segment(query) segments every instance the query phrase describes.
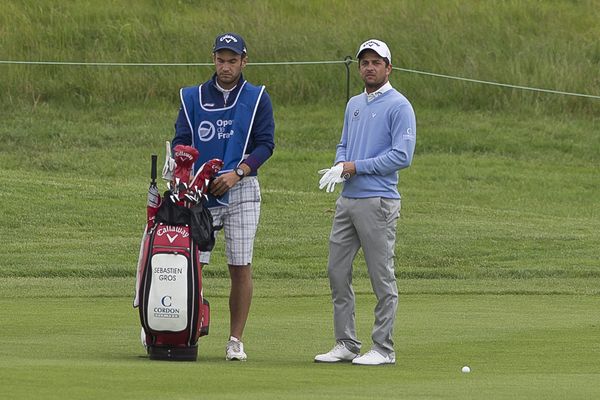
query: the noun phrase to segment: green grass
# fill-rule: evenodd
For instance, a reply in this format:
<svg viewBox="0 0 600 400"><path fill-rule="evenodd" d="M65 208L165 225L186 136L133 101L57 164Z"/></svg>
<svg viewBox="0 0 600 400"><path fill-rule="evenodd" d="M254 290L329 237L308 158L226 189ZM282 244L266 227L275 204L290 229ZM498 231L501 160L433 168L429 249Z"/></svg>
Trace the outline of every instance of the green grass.
<svg viewBox="0 0 600 400"><path fill-rule="evenodd" d="M600 190L596 182L598 171L597 122L583 119L570 120L549 116L533 120L525 115L445 112L421 108L418 112L419 136L414 165L400 174L403 205L397 248L397 276L404 278L486 279L491 278L582 278L599 277L596 249L600 246L600 222L596 208ZM35 109L11 109L0 112L5 123L0 128L4 145L0 153L1 201L8 211L5 220L7 229L0 231L1 249L0 276L44 277L49 276L132 277L144 220L145 193L147 189L149 156L153 151L163 156L163 141L170 138L176 106L120 109L106 107L93 110L45 105ZM326 242L333 214L335 196L318 191L316 170L330 164L339 135L343 103L328 106L286 106L276 109L277 126L276 151L262 170L263 213L256 246L257 278L325 278ZM206 273L222 277L227 273L221 268L212 268ZM358 259L357 275L366 276L362 259ZM224 261L217 256L215 266Z"/></svg>
<svg viewBox="0 0 600 400"><path fill-rule="evenodd" d="M371 37L381 37L391 46L394 66L462 77L594 95L600 95L600 83L597 72L600 61L599 29L600 9L596 0L572 1L448 1L444 2L403 0L385 3L375 0L364 1L359 4L343 0L297 2L292 0L214 1L149 0L98 2L83 0L64 2L53 0L6 0L0 6L0 60L156 63L205 63L210 61L212 41L217 34L230 30L239 31L247 40L251 62L343 60L347 55L354 56L359 43ZM3 78L0 82L2 104L53 102L99 105L118 102L172 101L179 86L192 84L211 70L205 67L95 67L0 65ZM395 72L391 80L419 105L434 107L457 107L474 110L504 108L550 109L553 113L578 112L592 116L597 114L597 100L593 100L527 92L406 73ZM253 80L266 83L276 103L301 104L320 98L332 100L345 96L345 69L343 65L249 67L246 74ZM353 92L361 86L356 75L351 79Z"/></svg>
<svg viewBox="0 0 600 400"><path fill-rule="evenodd" d="M452 399L475 398L528 398L532 399L593 398L600 394L596 381L600 372L597 362L598 350L594 340L599 321L595 317L599 302L598 296L432 295L402 295L395 337L398 359L397 366L375 368L313 364L313 355L332 346L330 305L327 286L317 282L313 296L289 297L280 295L281 291L295 291L295 282L281 283L275 292L264 292L259 281L245 340L250 360L242 364L224 362L224 339L227 333L227 301L221 290L207 289L213 315L210 335L202 339L197 363L150 362L138 342L139 326L137 312L130 307L130 298L73 298L57 296L50 298L0 298L0 318L13 321L3 327L3 339L0 345L0 377L3 382L3 396L13 399L37 397L47 399L82 398L201 398L229 399L243 397L248 399L303 398L439 398ZM371 294L359 294L357 298L358 332L367 349L374 300ZM470 365L473 371L467 375L460 372L462 365ZM366 286L364 279L357 285Z"/></svg>
<svg viewBox="0 0 600 400"><path fill-rule="evenodd" d="M138 249L143 228L150 153L163 154L164 141L172 138L178 87L202 82L210 75L210 67L91 67L0 65L0 200L3 226L0 230L0 377L3 397L10 398L310 398L494 398L598 398L597 308L600 291L600 217L598 210L600 163L598 100L527 92L395 71L391 80L414 104L419 125L414 165L401 173L402 210L396 249L396 270L401 297L396 333L398 366L359 370L347 365L314 365L312 356L332 346L331 309L326 271L327 243L336 196L317 191L317 170L332 163L345 105L345 66L249 66L244 74L253 82L265 84L273 100L277 130L275 154L261 170L263 206L254 259L255 299L245 336L250 362L232 365L222 361L227 329L228 275L219 240L211 265L205 269L205 292L214 309L210 335L202 341L198 363L150 363L138 343L139 321L131 306ZM392 47L394 66L479 79L600 95L598 29L599 1L396 1L257 1L205 2L183 1L7 1L0 3L0 59L119 62L209 62L213 36L228 29L240 32L248 41L251 62L341 60L368 37L381 37ZM359 334L368 349L374 302L361 253L354 266ZM350 85L352 95L360 90L360 81L352 63ZM469 376L458 372L465 363L473 368Z"/></svg>

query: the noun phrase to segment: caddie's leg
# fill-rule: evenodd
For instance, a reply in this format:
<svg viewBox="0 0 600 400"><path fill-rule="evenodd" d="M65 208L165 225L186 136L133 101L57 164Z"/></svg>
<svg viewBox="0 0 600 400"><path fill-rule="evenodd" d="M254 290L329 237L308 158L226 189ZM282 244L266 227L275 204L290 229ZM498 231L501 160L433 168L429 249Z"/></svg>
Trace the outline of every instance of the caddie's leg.
<svg viewBox="0 0 600 400"><path fill-rule="evenodd" d="M359 199L360 207L356 207L355 222L363 250L372 287L377 299L377 303L374 312L375 320L372 333L373 349L387 356L394 352L393 331L398 303L398 292L394 269L394 255L396 232L396 226L400 209L400 200L379 198Z"/></svg>
<svg viewBox="0 0 600 400"><path fill-rule="evenodd" d="M230 335L241 341L246 322L248 318L253 292L253 286L251 264L244 266L239 266L229 265L229 269L231 280L231 287L229 300L230 316Z"/></svg>
<svg viewBox="0 0 600 400"><path fill-rule="evenodd" d="M229 301L230 313L230 338L227 353L227 359L247 359L241 342L244 330L248 317L251 304L253 290L252 271L253 246L260 215L260 187L256 177L246 177L229 191L229 204L224 221L225 249L231 281L231 288Z"/></svg>
<svg viewBox="0 0 600 400"><path fill-rule="evenodd" d="M355 297L352 285L352 264L360 246L359 240L351 218L351 199L339 197L336 204L336 211L329 240L328 274L330 283L333 306L334 330L336 341L343 343L347 349L355 353L360 353L361 342L357 338L355 326Z"/></svg>

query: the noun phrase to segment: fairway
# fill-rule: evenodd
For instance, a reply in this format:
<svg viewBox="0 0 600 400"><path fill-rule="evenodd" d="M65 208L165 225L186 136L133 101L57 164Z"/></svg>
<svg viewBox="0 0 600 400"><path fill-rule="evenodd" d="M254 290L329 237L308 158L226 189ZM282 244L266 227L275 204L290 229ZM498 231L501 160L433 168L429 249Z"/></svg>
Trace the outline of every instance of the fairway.
<svg viewBox="0 0 600 400"><path fill-rule="evenodd" d="M600 299L596 296L461 294L451 295L408 294L401 296L395 339L397 347L396 366L360 367L348 364L328 365L313 363L314 354L332 346L330 302L325 282L317 282L310 295L276 296L274 291L259 284L245 339L249 358L245 363L224 362L224 343L227 333L227 299L219 289L211 298L213 317L210 335L200 340L199 361L190 363L150 361L139 343L139 321L128 297L25 297L0 299L0 320L4 322L0 350L0 379L3 383L3 399L117 398L230 399L382 398L443 399L487 398L502 399L588 399L600 396L600 387L593 383L600 379L597 336ZM368 350L373 299L369 294L359 294L357 300L359 320L358 334ZM294 293L293 283L279 284L282 292ZM360 293L369 284L362 280L356 283ZM472 368L470 375L461 373L463 364Z"/></svg>
<svg viewBox="0 0 600 400"><path fill-rule="evenodd" d="M91 399L458 399L600 399L600 78L600 1L458 1L238 0L224 1L163 0L109 1L3 0L0 4L0 267L0 400ZM212 75L212 47L215 36L228 31L240 33L247 41L249 61L243 75L251 84L264 84L272 100L276 128L274 155L260 168L261 212L252 265L255 295L243 339L249 360L243 363L225 362L225 346L229 333L229 280L221 233L209 266L204 269L204 294L211 304L210 334L200 340L198 362L150 361L139 341L140 321L132 304L139 244L145 222L151 154L157 154L162 168L165 140L172 140L181 87L200 84ZM333 194L318 190L319 169L331 166L341 134L347 98L365 90L354 59L358 45L371 37L386 41L394 57L390 83L412 102L417 118L417 142L412 166L399 172L402 200L394 262L400 297L394 332L397 365L377 367L315 364L312 358L334 346L329 282L327 276L328 242L339 186ZM356 322L363 353L370 349L374 299L362 249L353 263L353 283L357 298Z"/></svg>

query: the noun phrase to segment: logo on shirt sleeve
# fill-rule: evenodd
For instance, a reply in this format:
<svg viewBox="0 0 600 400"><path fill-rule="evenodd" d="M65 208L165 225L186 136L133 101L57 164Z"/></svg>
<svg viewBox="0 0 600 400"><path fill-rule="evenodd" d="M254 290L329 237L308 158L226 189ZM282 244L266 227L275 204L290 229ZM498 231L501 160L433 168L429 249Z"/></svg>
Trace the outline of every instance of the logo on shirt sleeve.
<svg viewBox="0 0 600 400"><path fill-rule="evenodd" d="M403 139L411 140L415 140L416 136L416 133L415 133L413 128L412 127L408 127L404 133L402 134Z"/></svg>

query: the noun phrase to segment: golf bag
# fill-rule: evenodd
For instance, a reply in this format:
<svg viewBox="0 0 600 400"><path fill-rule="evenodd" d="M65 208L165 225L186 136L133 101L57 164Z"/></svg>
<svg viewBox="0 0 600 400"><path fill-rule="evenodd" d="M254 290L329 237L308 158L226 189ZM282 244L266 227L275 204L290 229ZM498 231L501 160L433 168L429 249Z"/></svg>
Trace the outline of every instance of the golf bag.
<svg viewBox="0 0 600 400"><path fill-rule="evenodd" d="M147 223L140 247L136 280L136 290L133 306L138 307L142 331L142 340L148 352L150 359L192 361L197 359L199 337L209 334L210 304L203 296L202 270L198 255L202 251L210 251L214 245L214 232L212 216L205 206L206 198L205 193L210 179L218 172L222 165L220 160L212 160L202 166L190 184L187 180L191 166L197 155L196 150L187 146L178 147L174 148L177 156L173 163L179 168L184 164L188 170L175 170L176 181L169 182L170 188L161 199L156 186L156 156L152 157L151 184L148 194Z"/></svg>
<svg viewBox="0 0 600 400"><path fill-rule="evenodd" d="M139 293L139 308L140 320L146 336L145 341L150 359L160 359L190 361L195 361L197 357L197 344L199 337L207 335L209 330L210 314L209 302L203 297L202 284L202 269L198 260L199 250L192 236L190 225L174 225L161 221L159 209L153 231L148 235L147 252L141 277ZM170 201L166 200L163 205Z"/></svg>

